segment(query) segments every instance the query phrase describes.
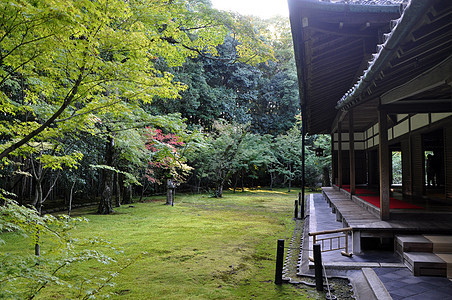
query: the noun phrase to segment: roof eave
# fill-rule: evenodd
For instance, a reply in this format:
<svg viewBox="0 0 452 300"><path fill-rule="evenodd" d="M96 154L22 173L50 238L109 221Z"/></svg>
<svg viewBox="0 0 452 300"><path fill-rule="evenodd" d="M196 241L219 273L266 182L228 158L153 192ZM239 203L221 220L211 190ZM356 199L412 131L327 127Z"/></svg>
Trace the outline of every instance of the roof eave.
<svg viewBox="0 0 452 300"><path fill-rule="evenodd" d="M406 8L400 18L394 21L396 25L390 33L386 35L386 40L382 45L378 45L378 52L373 55L373 59L369 61L369 67L360 78L360 79L337 103L336 109L346 110L360 102L360 96L364 93L387 64L393 56L399 45L407 36L412 30L417 23L419 19L431 5L433 0L412 0Z"/></svg>

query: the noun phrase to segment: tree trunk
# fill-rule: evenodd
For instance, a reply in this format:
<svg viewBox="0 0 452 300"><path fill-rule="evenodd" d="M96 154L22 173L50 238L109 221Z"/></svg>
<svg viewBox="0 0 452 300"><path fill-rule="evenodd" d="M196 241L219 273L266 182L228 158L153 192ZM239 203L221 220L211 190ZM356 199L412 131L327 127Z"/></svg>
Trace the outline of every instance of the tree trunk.
<svg viewBox="0 0 452 300"><path fill-rule="evenodd" d="M103 184L102 189L102 193L98 208L98 214L109 214L114 212L112 205L113 183L114 178L114 174L112 170L103 169L102 174ZM113 154L114 140L112 136L108 136L106 145L105 162L107 166L112 166L113 160Z"/></svg>
<svg viewBox="0 0 452 300"><path fill-rule="evenodd" d="M42 215L42 200L43 196L42 187L42 176L37 182L36 186L34 204L37 211L40 216ZM40 231L38 230L36 234L35 253L35 255L39 257L40 255Z"/></svg>
<svg viewBox="0 0 452 300"><path fill-rule="evenodd" d="M71 187L70 192L69 198L68 211L68 216L70 216L72 208L73 191L75 185L75 181L74 181Z"/></svg>
<svg viewBox="0 0 452 300"><path fill-rule="evenodd" d="M242 168L241 175L241 191L244 192L244 172Z"/></svg>
<svg viewBox="0 0 452 300"><path fill-rule="evenodd" d="M38 230L36 234L37 236L37 240L35 244L35 256L40 257L40 243L39 245L40 239L40 230Z"/></svg>
<svg viewBox="0 0 452 300"><path fill-rule="evenodd" d="M290 163L288 166L289 170L289 181L288 188L288 192L291 192L291 186L292 176L292 172L291 174L292 170Z"/></svg>
<svg viewBox="0 0 452 300"><path fill-rule="evenodd" d="M234 194L236 192L236 188L238 183L239 174L237 173L236 173L234 185L233 192Z"/></svg>
<svg viewBox="0 0 452 300"><path fill-rule="evenodd" d="M270 172L270 190L273 190L274 178L274 173L272 172Z"/></svg>
<svg viewBox="0 0 452 300"><path fill-rule="evenodd" d="M20 205L23 205L26 192L26 188L28 184L28 178L25 176L24 175L22 179L21 190L20 197L19 197L18 201Z"/></svg>
<svg viewBox="0 0 452 300"><path fill-rule="evenodd" d="M124 187L123 199L123 203L126 204L131 204L132 202L132 187L129 183L129 185Z"/></svg>
<svg viewBox="0 0 452 300"><path fill-rule="evenodd" d="M220 198L222 198L223 188L223 184L224 186L223 180L222 182L218 184L215 192L215 197Z"/></svg>
<svg viewBox="0 0 452 300"><path fill-rule="evenodd" d="M121 188L119 182L119 178L120 174L118 173L116 173L115 176L116 194L115 201L115 205L116 207L120 207L121 205Z"/></svg>
<svg viewBox="0 0 452 300"><path fill-rule="evenodd" d="M125 197L126 191L124 181L124 176L123 174L119 174L119 186L120 184L119 190L122 196L121 197L122 201L121 204L125 204L126 203L125 201L126 195Z"/></svg>
<svg viewBox="0 0 452 300"><path fill-rule="evenodd" d="M146 182L142 189L141 188L141 193L140 197L139 202L143 202L143 198L146 191L149 187L150 185L148 181L146 179Z"/></svg>
<svg viewBox="0 0 452 300"><path fill-rule="evenodd" d="M329 169L328 167L324 167L322 171L323 171L323 186L327 187L331 186L330 175Z"/></svg>

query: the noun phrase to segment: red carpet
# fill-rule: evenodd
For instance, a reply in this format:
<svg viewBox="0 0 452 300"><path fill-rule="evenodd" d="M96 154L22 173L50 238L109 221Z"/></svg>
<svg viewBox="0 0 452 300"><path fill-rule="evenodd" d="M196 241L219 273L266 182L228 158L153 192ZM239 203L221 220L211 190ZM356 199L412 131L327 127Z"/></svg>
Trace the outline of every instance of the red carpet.
<svg viewBox="0 0 452 300"><path fill-rule="evenodd" d="M356 188L355 191L357 196L361 199L367 202L380 208L380 202L379 193L368 189L360 188ZM390 209L424 209L423 207L412 204L395 198L390 197ZM350 192L350 185L343 185L342 188L347 191ZM367 194L367 196L362 196L362 194Z"/></svg>
<svg viewBox="0 0 452 300"><path fill-rule="evenodd" d="M416 205L399 200L391 197L390 200L390 209L423 209L425 208ZM359 198L364 200L367 202L380 208L380 197L376 195L377 196L359 196Z"/></svg>
<svg viewBox="0 0 452 300"><path fill-rule="evenodd" d="M359 195L362 194L375 194L373 195L378 194L374 191L372 191L367 189L359 188L355 188L355 194ZM345 190L349 192L350 193L351 188L342 188Z"/></svg>

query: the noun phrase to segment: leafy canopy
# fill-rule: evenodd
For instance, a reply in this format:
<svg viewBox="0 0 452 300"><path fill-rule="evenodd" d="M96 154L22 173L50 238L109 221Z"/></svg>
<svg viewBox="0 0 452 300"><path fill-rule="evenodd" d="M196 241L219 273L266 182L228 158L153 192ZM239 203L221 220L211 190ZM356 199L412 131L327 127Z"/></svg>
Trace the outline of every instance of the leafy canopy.
<svg viewBox="0 0 452 300"><path fill-rule="evenodd" d="M182 65L186 58L201 55L217 56L216 46L222 43L227 35L234 35L238 41L235 60L257 63L264 61L272 55L271 48L258 38L252 26L246 19L230 14L221 13L211 8L202 1L146 0L123 1L119 0L100 0L56 1L33 0L25 1L14 0L0 3L0 58L0 112L5 116L0 121L0 134L4 137L0 146L0 160L11 154L20 155L22 147L31 141L54 139L65 133L80 129L92 133L98 120L96 114L100 111L118 112L118 104L126 106L150 102L155 96L175 99L185 87L182 83L175 81L173 74L156 69L156 61L163 58L170 67Z"/></svg>

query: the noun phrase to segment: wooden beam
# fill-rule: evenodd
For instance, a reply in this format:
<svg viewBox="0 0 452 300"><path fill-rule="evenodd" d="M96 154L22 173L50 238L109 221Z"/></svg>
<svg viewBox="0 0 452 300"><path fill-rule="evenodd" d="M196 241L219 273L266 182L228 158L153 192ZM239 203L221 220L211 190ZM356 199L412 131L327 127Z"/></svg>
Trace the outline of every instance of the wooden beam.
<svg viewBox="0 0 452 300"><path fill-rule="evenodd" d="M344 118L346 113L344 111L340 110L336 115L335 119L334 120L331 128L331 132L336 132L334 131L339 130L339 124Z"/></svg>
<svg viewBox="0 0 452 300"><path fill-rule="evenodd" d="M389 157L388 138L388 134L387 113L383 110L379 110L378 118L379 130L379 152L380 186L380 220L389 220L390 216L389 199L390 182L389 181L390 176L389 171Z"/></svg>
<svg viewBox="0 0 452 300"><path fill-rule="evenodd" d="M355 168L355 161L354 140L354 134L353 113L353 109L350 109L348 113L349 117L349 155L350 177L350 194L353 195L356 193L355 188L356 181Z"/></svg>
<svg viewBox="0 0 452 300"><path fill-rule="evenodd" d="M452 112L452 99L444 99L440 100L414 100L410 103L403 101L398 102L393 104L383 105L382 104L381 108L389 113L407 114L422 113L431 113Z"/></svg>
<svg viewBox="0 0 452 300"><path fill-rule="evenodd" d="M442 85L447 83L451 81L452 77L452 56L450 56L439 64L427 71L421 74L408 82L397 87L387 92L381 96L381 104L387 104L395 102L400 100L420 93Z"/></svg>

